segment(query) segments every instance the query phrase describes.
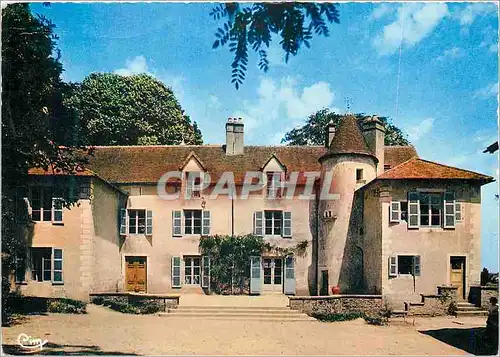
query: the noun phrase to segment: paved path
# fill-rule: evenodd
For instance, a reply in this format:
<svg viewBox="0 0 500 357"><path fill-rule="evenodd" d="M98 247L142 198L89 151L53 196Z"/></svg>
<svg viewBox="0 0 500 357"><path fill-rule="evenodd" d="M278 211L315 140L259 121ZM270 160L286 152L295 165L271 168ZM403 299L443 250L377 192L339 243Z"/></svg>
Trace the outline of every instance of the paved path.
<svg viewBox="0 0 500 357"><path fill-rule="evenodd" d="M263 322L233 321L171 320L157 316L147 316L122 314L100 306L88 305L88 314L84 315L51 314L47 316L30 316L25 323L2 329L5 348L15 346L17 337L21 333L48 340L52 344L43 352L74 354L89 353L93 354L218 355L390 355L454 355L465 354L464 350L455 348L433 337L417 331L418 329L467 328L484 325L484 319L470 318L463 318L464 325L455 325L450 318L417 319L415 326L395 324L384 327L370 326L360 319L355 321L332 323L310 322Z"/></svg>

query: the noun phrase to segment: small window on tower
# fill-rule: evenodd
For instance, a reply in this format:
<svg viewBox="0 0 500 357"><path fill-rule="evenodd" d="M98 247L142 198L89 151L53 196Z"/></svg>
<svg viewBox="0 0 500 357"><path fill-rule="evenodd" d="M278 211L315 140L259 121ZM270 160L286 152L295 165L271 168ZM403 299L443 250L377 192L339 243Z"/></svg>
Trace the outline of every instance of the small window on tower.
<svg viewBox="0 0 500 357"><path fill-rule="evenodd" d="M362 182L363 180L363 169L356 169L356 181L358 182Z"/></svg>

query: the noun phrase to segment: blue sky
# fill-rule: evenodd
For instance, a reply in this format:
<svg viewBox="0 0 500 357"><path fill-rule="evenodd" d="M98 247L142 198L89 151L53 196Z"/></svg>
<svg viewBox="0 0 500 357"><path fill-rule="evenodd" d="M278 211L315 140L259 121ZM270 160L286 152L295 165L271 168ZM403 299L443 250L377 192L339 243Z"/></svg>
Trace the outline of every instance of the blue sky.
<svg viewBox="0 0 500 357"><path fill-rule="evenodd" d="M251 56L246 81L238 92L230 83L230 65L232 58L227 48L211 49L218 23L209 16L213 4L113 3L53 3L50 7L32 3L33 10L46 16L55 23L65 72L64 80L80 81L91 72L150 73L172 87L186 112L199 124L206 143L223 143L225 139L224 124L228 116L241 116L245 122L245 140L247 144L262 145L279 144L285 132L302 123L308 115L323 107L335 108L342 113L346 111L345 98L350 97L351 111L392 117L394 124L402 128L423 158L484 173L498 178L498 156L482 153L483 149L498 138L498 7L492 3L344 3L339 5L341 23L331 25L331 35L326 38L313 38L310 49L305 48L285 65L276 40L269 50L270 68L266 74L258 70L256 56ZM495 183L483 187L482 224L482 264L498 272L498 202L494 197L499 185ZM401 37L402 41L398 113L396 113L396 88Z"/></svg>

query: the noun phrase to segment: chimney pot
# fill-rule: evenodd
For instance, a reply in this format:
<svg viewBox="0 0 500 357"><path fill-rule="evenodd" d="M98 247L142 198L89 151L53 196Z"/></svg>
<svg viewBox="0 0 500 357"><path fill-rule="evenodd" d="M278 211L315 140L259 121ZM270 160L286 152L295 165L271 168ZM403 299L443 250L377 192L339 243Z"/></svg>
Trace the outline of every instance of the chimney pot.
<svg viewBox="0 0 500 357"><path fill-rule="evenodd" d="M242 118L238 117L230 117L226 124L226 155L239 155L243 154L244 150L244 126Z"/></svg>

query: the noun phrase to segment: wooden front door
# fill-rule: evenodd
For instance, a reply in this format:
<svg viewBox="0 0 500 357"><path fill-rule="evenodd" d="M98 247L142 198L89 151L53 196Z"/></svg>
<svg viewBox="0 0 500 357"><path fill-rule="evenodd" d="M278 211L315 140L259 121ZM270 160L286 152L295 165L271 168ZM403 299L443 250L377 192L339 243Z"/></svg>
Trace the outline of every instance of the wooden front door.
<svg viewBox="0 0 500 357"><path fill-rule="evenodd" d="M458 299L464 299L465 297L465 257L450 257L450 285L458 287L457 294Z"/></svg>
<svg viewBox="0 0 500 357"><path fill-rule="evenodd" d="M126 291L142 292L146 292L147 286L147 268L146 257L126 257Z"/></svg>

